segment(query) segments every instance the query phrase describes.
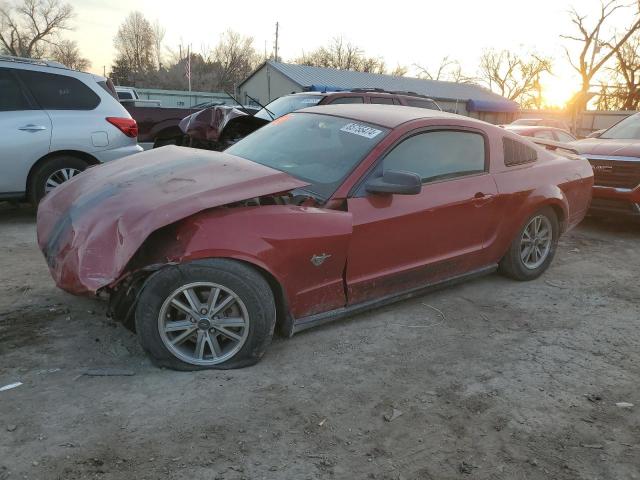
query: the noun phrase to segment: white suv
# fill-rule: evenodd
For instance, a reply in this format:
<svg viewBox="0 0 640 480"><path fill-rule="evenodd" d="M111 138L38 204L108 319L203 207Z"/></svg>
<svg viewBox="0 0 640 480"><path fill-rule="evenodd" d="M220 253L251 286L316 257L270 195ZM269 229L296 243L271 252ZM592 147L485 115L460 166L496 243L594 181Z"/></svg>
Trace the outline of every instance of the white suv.
<svg viewBox="0 0 640 480"><path fill-rule="evenodd" d="M58 63L12 57L0 56L0 199L27 199L36 204L52 189L90 166L142 151L137 142L137 124L119 102L112 85L106 78L69 69Z"/></svg>

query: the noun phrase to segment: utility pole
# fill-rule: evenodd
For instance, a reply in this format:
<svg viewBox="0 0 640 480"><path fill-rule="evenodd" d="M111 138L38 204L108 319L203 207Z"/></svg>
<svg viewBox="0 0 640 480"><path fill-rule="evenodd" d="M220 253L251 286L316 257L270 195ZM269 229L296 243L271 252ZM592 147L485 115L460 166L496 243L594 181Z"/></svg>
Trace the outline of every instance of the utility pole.
<svg viewBox="0 0 640 480"><path fill-rule="evenodd" d="M278 51L279 31L279 24L280 23L276 22L275 41L275 61L278 62L279 60L278 55Z"/></svg>

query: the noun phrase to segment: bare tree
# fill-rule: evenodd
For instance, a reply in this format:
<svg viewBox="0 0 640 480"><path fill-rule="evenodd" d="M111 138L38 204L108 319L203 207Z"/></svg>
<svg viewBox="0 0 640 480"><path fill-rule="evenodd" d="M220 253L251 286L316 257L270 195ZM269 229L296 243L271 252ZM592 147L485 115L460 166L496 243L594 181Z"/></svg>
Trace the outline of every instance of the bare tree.
<svg viewBox="0 0 640 480"><path fill-rule="evenodd" d="M508 50L486 50L481 57L480 62L479 80L492 90L507 98L518 102L524 106L535 106L541 104L539 78L542 73L550 73L552 65L550 59L533 54L524 58Z"/></svg>
<svg viewBox="0 0 640 480"><path fill-rule="evenodd" d="M303 52L302 56L293 60L293 63L305 65L346 70L360 71L374 73L385 73L385 65L381 58L375 57L367 57L359 47L346 41L341 37L334 37L327 46L323 46L307 54Z"/></svg>
<svg viewBox="0 0 640 480"><path fill-rule="evenodd" d="M25 57L39 57L44 56L47 46L54 43L61 31L70 29L69 23L74 14L71 5L63 3L59 0L19 0L13 3L0 4L0 50L10 55Z"/></svg>
<svg viewBox="0 0 640 480"><path fill-rule="evenodd" d="M91 66L91 62L86 58L83 57L80 52L76 41L68 40L62 40L52 47L50 55L52 59L57 61L65 65L70 68L77 70L86 70Z"/></svg>
<svg viewBox="0 0 640 480"><path fill-rule="evenodd" d="M408 72L408 68L399 64L389 73L393 76L400 77L405 76Z"/></svg>
<svg viewBox="0 0 640 480"><path fill-rule="evenodd" d="M153 25L153 33L154 47L156 58L158 71L162 68L162 49L164 38L166 34L166 30L157 19Z"/></svg>
<svg viewBox="0 0 640 480"><path fill-rule="evenodd" d="M565 52L571 65L581 75L581 89L575 103L576 111L585 110L587 102L587 94L594 77L605 65L622 47L636 31L640 30L640 16L638 10L640 6L640 1L635 6L635 11L629 27L625 29L625 34L616 39L606 38L607 34L605 28L608 20L615 11L622 9L631 8L634 4L624 4L619 0L609 0L605 3L602 1L598 19L590 26L586 25L587 15L580 15L574 7L570 12L571 21L579 31L578 35L562 35L561 37L582 43L577 59L573 59L567 47L565 47Z"/></svg>
<svg viewBox="0 0 640 480"><path fill-rule="evenodd" d="M114 40L114 45L117 52L116 61L121 71L127 71L134 76L129 81L135 82L136 78L154 69L155 59L155 39L153 27L143 14L137 11L130 13L126 19L121 25Z"/></svg>
<svg viewBox="0 0 640 480"><path fill-rule="evenodd" d="M225 90L234 90L237 84L245 78L256 66L259 60L259 55L253 45L253 38L244 36L231 30L228 30L222 34L219 42L212 52L211 58L218 67L217 86Z"/></svg>
<svg viewBox="0 0 640 480"><path fill-rule="evenodd" d="M636 33L631 37L615 52L615 66L611 69L615 76L622 80L617 90L615 95L618 99L619 108L626 110L637 110L640 106L640 33Z"/></svg>
<svg viewBox="0 0 640 480"><path fill-rule="evenodd" d="M454 66L459 65L457 61L449 59L449 56L444 56L441 61L440 64L436 70L432 70L419 64L414 64L419 73L418 72L418 77L421 78L440 81L441 80L445 80L445 77L448 73L448 68Z"/></svg>
<svg viewBox="0 0 640 480"><path fill-rule="evenodd" d="M445 56L441 60L438 68L434 70L419 64L414 64L414 66L418 71L418 77L420 78L441 81L449 81L457 83L475 83L475 78L467 75L462 72L462 67L458 61Z"/></svg>

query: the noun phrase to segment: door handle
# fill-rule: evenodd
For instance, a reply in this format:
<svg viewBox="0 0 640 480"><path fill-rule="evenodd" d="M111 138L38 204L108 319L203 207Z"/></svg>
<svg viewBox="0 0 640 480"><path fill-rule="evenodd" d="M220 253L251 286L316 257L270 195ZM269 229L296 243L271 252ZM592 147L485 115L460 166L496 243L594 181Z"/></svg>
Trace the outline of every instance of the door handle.
<svg viewBox="0 0 640 480"><path fill-rule="evenodd" d="M476 206L481 206L486 204L492 201L494 197L494 195L490 194L486 194L482 192L478 192L474 195L473 199Z"/></svg>
<svg viewBox="0 0 640 480"><path fill-rule="evenodd" d="M24 126L17 128L22 131L33 132L41 131L46 130L46 126L29 124Z"/></svg>
<svg viewBox="0 0 640 480"><path fill-rule="evenodd" d="M482 192L478 192L474 195L474 199L486 199L491 198L494 196L490 194L486 194Z"/></svg>

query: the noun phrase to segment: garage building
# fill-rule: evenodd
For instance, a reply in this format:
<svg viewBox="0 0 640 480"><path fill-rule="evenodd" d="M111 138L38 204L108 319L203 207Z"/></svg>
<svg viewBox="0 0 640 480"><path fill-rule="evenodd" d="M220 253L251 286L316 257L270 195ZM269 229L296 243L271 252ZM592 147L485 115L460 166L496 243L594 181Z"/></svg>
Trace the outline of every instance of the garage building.
<svg viewBox="0 0 640 480"><path fill-rule="evenodd" d="M516 118L520 105L478 85L403 77L284 63L268 60L262 64L241 83L238 87L241 102L245 104L255 103L252 98L264 105L281 96L295 92L361 88L374 88L398 92L412 92L432 98L446 111L474 117L496 124L509 122Z"/></svg>

